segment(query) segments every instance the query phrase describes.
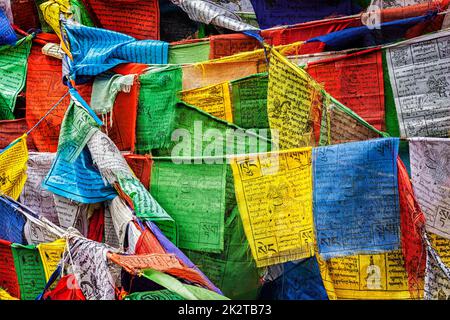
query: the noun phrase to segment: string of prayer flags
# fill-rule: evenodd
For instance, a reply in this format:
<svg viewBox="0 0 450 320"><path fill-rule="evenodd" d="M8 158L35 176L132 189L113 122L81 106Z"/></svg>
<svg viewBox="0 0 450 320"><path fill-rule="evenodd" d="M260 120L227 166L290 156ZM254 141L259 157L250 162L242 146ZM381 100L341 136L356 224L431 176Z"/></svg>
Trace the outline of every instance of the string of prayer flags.
<svg viewBox="0 0 450 320"><path fill-rule="evenodd" d="M41 258L38 251L34 245L22 245L14 243L11 245L14 259L14 263L20 289L20 296L21 300L35 300L37 297L43 290L46 284L46 278Z"/></svg>
<svg viewBox="0 0 450 320"><path fill-rule="evenodd" d="M81 0L92 17L98 27L126 34L140 40L147 39L159 39L159 2L155 0L136 1L114 2L102 0Z"/></svg>
<svg viewBox="0 0 450 320"><path fill-rule="evenodd" d="M251 2L256 14L259 26L262 29L267 29L275 26L284 25L291 25L297 23L305 22L315 20L319 20L331 16L335 17L339 15L344 16L348 16L359 13L362 9L351 0L332 1L318 0L314 1L302 0L291 1L287 0L280 0L269 2L262 0L251 0Z"/></svg>
<svg viewBox="0 0 450 320"><path fill-rule="evenodd" d="M398 249L400 244L400 213L398 193L397 170L397 160L399 139L387 138L360 142L356 142L316 148L313 151L314 197L314 221L319 252L326 260L333 257L363 253L376 253Z"/></svg>
<svg viewBox="0 0 450 320"><path fill-rule="evenodd" d="M28 152L26 140L28 135L24 134L23 136L13 141L13 142L0 152L0 192L9 196L17 200L19 197L25 184L27 177L26 172L27 168L26 164L28 159Z"/></svg>
<svg viewBox="0 0 450 320"><path fill-rule="evenodd" d="M26 221L22 214L18 211L14 204L4 197L0 197L0 238L7 241L21 244L25 243L24 238L23 231Z"/></svg>
<svg viewBox="0 0 450 320"><path fill-rule="evenodd" d="M312 207L312 181L311 148L305 148L286 151L269 153L252 156L233 158L231 163L235 184L236 197L245 232L257 266L261 267L310 257L314 255L313 245L314 241Z"/></svg>
<svg viewBox="0 0 450 320"><path fill-rule="evenodd" d="M178 224L178 244L179 248L208 252L221 252L224 247L225 182L226 164L207 165L191 164L176 164L170 161L155 161L152 169L151 188L151 193L158 202Z"/></svg>
<svg viewBox="0 0 450 320"><path fill-rule="evenodd" d="M136 133L136 152L141 154L150 153L152 149L159 148L167 146L170 139L175 107L177 100L177 92L181 90L182 86L181 82L182 72L180 67L170 67L168 68L152 70L144 74L139 77L140 84L139 105L137 114Z"/></svg>
<svg viewBox="0 0 450 320"><path fill-rule="evenodd" d="M380 50L375 50L361 51L341 57L325 59L314 62L308 64L307 69L308 73L318 82L324 86L325 90L336 99L352 110L374 127L379 130L383 130L385 118L384 109L384 88L382 62L382 54Z"/></svg>
<svg viewBox="0 0 450 320"><path fill-rule="evenodd" d="M8 120L15 119L14 112L17 97L24 87L26 78L27 65L27 61L31 46L31 35L16 42L15 45L6 45L0 46L0 120Z"/></svg>
<svg viewBox="0 0 450 320"><path fill-rule="evenodd" d="M450 205L449 201L450 193L447 188L450 181L450 172L448 168L448 161L450 158L450 140L439 138L414 138L409 141L411 166L411 177L412 183L417 200L426 218L426 229L429 231L446 238L450 240Z"/></svg>
<svg viewBox="0 0 450 320"><path fill-rule="evenodd" d="M75 82L83 81L83 77L95 76L116 66L121 63L131 62L149 64L167 64L168 60L168 43L156 40L137 40L132 37L116 32L103 29L89 27L78 25L66 24L64 27L69 41L73 60L69 62L70 70L70 75Z"/></svg>
<svg viewBox="0 0 450 320"><path fill-rule="evenodd" d="M447 114L450 76L447 74L450 67L450 53L449 49L450 37L450 31L444 31L434 34L428 35L402 43L386 49L386 56L389 73L401 136L406 137L447 137L450 126L450 118Z"/></svg>
<svg viewBox="0 0 450 320"><path fill-rule="evenodd" d="M313 144L313 118L320 118L316 111L320 109L320 105L321 92L319 87L304 70L293 64L282 55L275 50L272 50L270 59L267 104L267 109L270 127L272 131L272 135L277 132L280 150L309 146Z"/></svg>

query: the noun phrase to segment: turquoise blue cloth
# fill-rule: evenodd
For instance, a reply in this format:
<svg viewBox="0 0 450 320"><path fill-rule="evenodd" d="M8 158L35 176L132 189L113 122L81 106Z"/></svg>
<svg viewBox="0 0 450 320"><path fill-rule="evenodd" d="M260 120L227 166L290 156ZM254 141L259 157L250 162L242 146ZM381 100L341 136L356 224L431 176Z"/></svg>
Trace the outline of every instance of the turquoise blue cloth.
<svg viewBox="0 0 450 320"><path fill-rule="evenodd" d="M316 236L320 254L327 259L333 257L367 253L375 253L399 249L400 243L400 216L397 173L397 161L399 142L399 138L386 138L359 142L341 144L313 149L313 189L314 201L313 205Z"/></svg>
<svg viewBox="0 0 450 320"><path fill-rule="evenodd" d="M114 199L117 195L115 189L109 184L105 184L98 170L94 167L91 156L86 146L73 164L63 160L59 154L57 156L49 172L44 180L42 187L47 190L63 197L82 203L96 203Z"/></svg>
<svg viewBox="0 0 450 320"><path fill-rule="evenodd" d="M156 40L137 40L130 36L120 33L108 30L78 25L65 24L64 27L66 31L73 60L69 62L69 71L71 76L77 83L82 82L86 76L93 77L122 63L163 64L168 64L168 53L169 43Z"/></svg>

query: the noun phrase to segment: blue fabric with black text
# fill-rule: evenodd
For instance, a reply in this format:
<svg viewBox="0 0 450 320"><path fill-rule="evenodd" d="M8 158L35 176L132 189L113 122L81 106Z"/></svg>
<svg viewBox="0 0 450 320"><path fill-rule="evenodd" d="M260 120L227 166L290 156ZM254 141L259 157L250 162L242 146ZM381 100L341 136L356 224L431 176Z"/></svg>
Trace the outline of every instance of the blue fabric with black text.
<svg viewBox="0 0 450 320"><path fill-rule="evenodd" d="M73 164L66 161L58 154L52 166L43 183L43 188L60 196L82 203L96 203L114 199L117 195L115 189L109 184L105 184L98 170L94 167L91 156L86 146Z"/></svg>
<svg viewBox="0 0 450 320"><path fill-rule="evenodd" d="M323 282L316 257L312 257L298 262L287 262L282 265L283 272L277 279L265 283L262 288L259 298L263 300L328 300L328 296L323 284Z"/></svg>
<svg viewBox="0 0 450 320"><path fill-rule="evenodd" d="M4 45L7 44L12 45L17 41L17 37L6 15L2 9L0 9L0 45Z"/></svg>
<svg viewBox="0 0 450 320"><path fill-rule="evenodd" d="M77 25L66 24L65 28L70 45L73 61L69 61L70 74L77 83L84 81L86 76L95 76L116 66L122 63L163 64L168 64L168 51L169 43L156 40L137 40L130 36L120 33L108 30ZM84 79L77 79L84 76Z"/></svg>
<svg viewBox="0 0 450 320"><path fill-rule="evenodd" d="M24 238L23 231L26 220L24 216L17 210L17 206L7 199L0 197L0 239L6 240L14 243L25 244L25 240Z"/></svg>
<svg viewBox="0 0 450 320"><path fill-rule="evenodd" d="M367 253L376 253L399 249L400 243L400 217L397 174L398 138L386 138L366 141L341 144L313 149L313 192L314 200L313 205L316 236L320 254L326 259L334 257Z"/></svg>

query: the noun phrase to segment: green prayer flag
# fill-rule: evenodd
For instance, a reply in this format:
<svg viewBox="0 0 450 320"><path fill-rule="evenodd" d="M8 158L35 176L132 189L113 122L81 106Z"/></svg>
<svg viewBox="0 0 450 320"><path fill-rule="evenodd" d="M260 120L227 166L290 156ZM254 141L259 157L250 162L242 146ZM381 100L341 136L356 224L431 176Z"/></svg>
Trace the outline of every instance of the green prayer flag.
<svg viewBox="0 0 450 320"><path fill-rule="evenodd" d="M95 26L89 14L82 1L83 0L70 0L71 8L71 10L74 16L74 20L85 26L93 27Z"/></svg>
<svg viewBox="0 0 450 320"><path fill-rule="evenodd" d="M225 234L224 244L225 248L221 254L203 253L190 250L184 251L187 255L224 294L231 299L239 299L252 300L257 299L261 287L262 269L258 269L252 257L249 245L244 232L237 206L235 206L232 212L226 219Z"/></svg>
<svg viewBox="0 0 450 320"><path fill-rule="evenodd" d="M135 213L137 217L145 221L148 220L155 222L160 227L162 232L175 244L177 244L177 233L175 221L170 216L143 186L141 182L134 177L118 177L118 180L120 187L125 194L128 195L133 203Z"/></svg>
<svg viewBox="0 0 450 320"><path fill-rule="evenodd" d="M78 157L89 140L99 127L93 117L82 107L73 102L72 101L66 112L62 124L58 144L58 152L63 159L69 162L74 162Z"/></svg>
<svg viewBox="0 0 450 320"><path fill-rule="evenodd" d="M232 92L233 114L233 121L236 125L246 129L255 128L270 128L269 124L267 110L268 73L259 73L251 76L236 80L231 82Z"/></svg>
<svg viewBox="0 0 450 320"><path fill-rule="evenodd" d="M209 60L210 48L210 41L203 41L199 42L177 45L171 45L169 48L169 64L184 64L201 62Z"/></svg>
<svg viewBox="0 0 450 320"><path fill-rule="evenodd" d="M182 71L180 67L167 67L151 70L147 73L140 76L140 87L139 102L137 116L136 152L142 154L151 153L152 149L165 147L169 144L175 115L175 106L178 99L177 94L182 88Z"/></svg>
<svg viewBox="0 0 450 320"><path fill-rule="evenodd" d="M221 252L223 248L225 202L226 164L176 164L171 161L154 160L151 181L151 193L159 203L175 221L178 227L178 247L185 249L189 249L207 252Z"/></svg>
<svg viewBox="0 0 450 320"><path fill-rule="evenodd" d="M197 164L204 162L209 164L214 163L223 163L226 155L266 152L271 150L270 130L266 129L243 129L235 125L213 116L193 106L180 102L175 108L175 115L173 121L171 130L173 133L168 145L164 148L154 150L154 155L171 157L173 159L179 159L179 163L191 163L192 161Z"/></svg>
<svg viewBox="0 0 450 320"><path fill-rule="evenodd" d="M183 283L177 279L167 274L154 270L150 269L146 269L143 273L144 277L177 294L183 298L187 300L229 300L229 299L212 291L202 288L189 285Z"/></svg>
<svg viewBox="0 0 450 320"><path fill-rule="evenodd" d="M21 300L34 300L40 294L41 294L46 284L46 279L44 270L40 255L35 245L28 245L12 244L11 246L14 259L14 263L18 279L20 290Z"/></svg>
<svg viewBox="0 0 450 320"><path fill-rule="evenodd" d="M21 92L25 85L27 68L27 62L32 42L32 37L28 36L20 40L13 46L8 45L0 46L0 120L10 120L15 118L13 112L14 112L17 96Z"/></svg>
<svg viewBox="0 0 450 320"><path fill-rule="evenodd" d="M161 290L144 292L138 292L132 293L126 296L125 296L124 300L185 300L184 298L179 295L166 289L165 290Z"/></svg>

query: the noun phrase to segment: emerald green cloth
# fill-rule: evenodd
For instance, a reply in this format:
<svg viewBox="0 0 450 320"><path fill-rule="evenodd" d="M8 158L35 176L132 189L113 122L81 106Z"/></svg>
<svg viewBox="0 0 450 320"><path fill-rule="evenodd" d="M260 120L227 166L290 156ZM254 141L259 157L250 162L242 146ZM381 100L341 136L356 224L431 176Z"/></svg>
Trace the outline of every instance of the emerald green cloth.
<svg viewBox="0 0 450 320"><path fill-rule="evenodd" d="M203 41L201 42L192 43L188 44L172 45L169 48L169 64L184 64L195 63L209 60L210 48L210 41Z"/></svg>
<svg viewBox="0 0 450 320"><path fill-rule="evenodd" d="M152 281L180 296L184 299L189 300L228 300L227 298L212 291L202 288L190 285L185 284L173 277L167 274L151 269L147 269L143 271L143 276Z"/></svg>
<svg viewBox="0 0 450 320"><path fill-rule="evenodd" d="M178 246L183 249L190 249L205 252L222 252L224 245L225 189L227 164L176 164L171 161L159 160L154 160L151 181L151 194L175 221L178 227Z"/></svg>
<svg viewBox="0 0 450 320"><path fill-rule="evenodd" d="M231 82L232 92L233 114L233 121L236 125L246 129L255 128L270 128L267 113L267 99L268 77L267 72L254 75L236 80Z"/></svg>
<svg viewBox="0 0 450 320"><path fill-rule="evenodd" d="M166 67L153 70L140 76L140 90L137 117L136 152L140 154L151 153L152 149L165 147L169 144L175 116L175 106L178 99L177 94L182 88L182 71L180 67Z"/></svg>
<svg viewBox="0 0 450 320"><path fill-rule="evenodd" d="M28 245L12 244L11 246L14 259L14 263L18 279L20 290L21 300L34 300L40 294L41 294L46 284L46 279L43 266L39 252L35 245Z"/></svg>
<svg viewBox="0 0 450 320"><path fill-rule="evenodd" d="M32 37L28 36L20 40L13 46L8 45L0 46L0 120L11 120L15 118L13 112L14 112L17 96L21 92L25 85L28 59L32 42Z"/></svg>
<svg viewBox="0 0 450 320"><path fill-rule="evenodd" d="M71 102L65 114L61 127L58 145L58 152L63 159L69 162L74 162L78 157L89 140L99 127L93 117L82 107L75 103Z"/></svg>

